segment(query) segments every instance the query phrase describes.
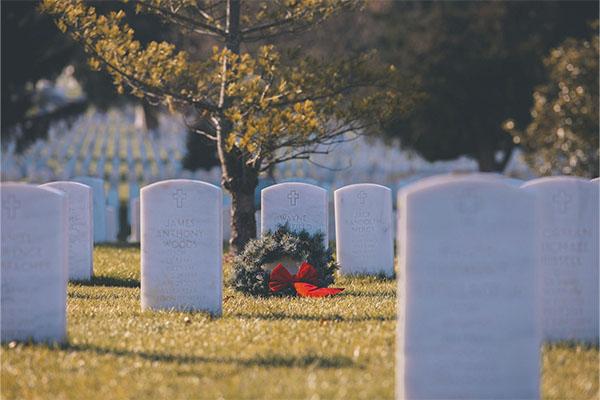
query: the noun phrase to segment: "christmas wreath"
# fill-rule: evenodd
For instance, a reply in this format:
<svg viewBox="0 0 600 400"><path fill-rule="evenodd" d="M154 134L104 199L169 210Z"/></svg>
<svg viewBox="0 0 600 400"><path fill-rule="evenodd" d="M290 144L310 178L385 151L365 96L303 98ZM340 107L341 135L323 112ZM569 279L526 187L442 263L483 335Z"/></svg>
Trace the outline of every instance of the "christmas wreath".
<svg viewBox="0 0 600 400"><path fill-rule="evenodd" d="M231 284L235 289L244 293L257 296L280 295L297 295L311 297L321 297L336 294L344 289L328 288L334 281L334 272L339 268L332 257L332 251L323 244L323 233L311 234L304 230L299 232L291 232L287 224L279 227L273 232L267 232L259 238L249 241L241 254L236 257L233 264L234 271ZM292 274L288 269L293 270L298 267L297 274ZM268 267L276 264L275 268Z"/></svg>

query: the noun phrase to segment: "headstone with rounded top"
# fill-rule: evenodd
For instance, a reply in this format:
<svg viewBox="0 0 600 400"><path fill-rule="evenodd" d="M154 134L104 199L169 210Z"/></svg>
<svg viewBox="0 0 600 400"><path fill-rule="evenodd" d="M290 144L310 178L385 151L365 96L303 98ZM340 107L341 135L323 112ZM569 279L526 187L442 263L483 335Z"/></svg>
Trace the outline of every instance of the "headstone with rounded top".
<svg viewBox="0 0 600 400"><path fill-rule="evenodd" d="M141 297L142 309L164 310L168 309L206 311L219 316L222 311L222 193L220 188L204 182L178 179L158 182L141 189Z"/></svg>
<svg viewBox="0 0 600 400"><path fill-rule="evenodd" d="M274 185L262 190L261 199L261 232L272 231L276 230L279 226L287 224L290 230L297 232L304 230L312 234L319 232L323 233L325 246L328 246L328 218L327 191L319 186L297 182L288 182Z"/></svg>
<svg viewBox="0 0 600 400"><path fill-rule="evenodd" d="M93 210L92 189L88 186L80 183L67 181L58 181L42 185L40 187L56 189L66 194L68 201L68 246L69 250L68 263L68 276L70 280L81 281L85 281L90 280L93 274Z"/></svg>
<svg viewBox="0 0 600 400"><path fill-rule="evenodd" d="M392 276L394 272L394 260L392 214L392 198L390 189L381 185L371 184L354 184L336 190L334 194L335 202L336 240L337 261L341 266L341 272L345 274L359 274Z"/></svg>
<svg viewBox="0 0 600 400"><path fill-rule="evenodd" d="M573 340L578 341L597 342L599 337L599 292L598 288L599 274L599 236L598 232L599 206L598 186L586 179L570 177L551 177L532 180L522 186L523 190L535 194L537 199L537 258L540 265L541 299L541 309L544 339L551 341Z"/></svg>
<svg viewBox="0 0 600 400"><path fill-rule="evenodd" d="M13 183L2 183L0 191L2 208L1 213L1 230L2 244L0 305L0 334L2 342L32 340L36 342L60 342L66 339L66 289L68 277L68 204L67 197L63 192L50 188L44 188L32 185Z"/></svg>
<svg viewBox="0 0 600 400"><path fill-rule="evenodd" d="M416 183L399 191L400 250L398 276L397 398L460 399L506 398L539 399L540 339L536 297L537 291L535 244L535 201L534 196L501 180L480 176L443 176Z"/></svg>

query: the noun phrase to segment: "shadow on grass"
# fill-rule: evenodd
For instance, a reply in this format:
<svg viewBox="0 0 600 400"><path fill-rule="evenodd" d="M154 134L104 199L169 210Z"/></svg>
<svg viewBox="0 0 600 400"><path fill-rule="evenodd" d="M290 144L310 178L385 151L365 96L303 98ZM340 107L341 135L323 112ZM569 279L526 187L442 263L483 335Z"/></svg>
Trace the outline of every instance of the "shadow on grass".
<svg viewBox="0 0 600 400"><path fill-rule="evenodd" d="M115 300L122 297L122 295L114 294L109 294L105 293L101 294L96 294L82 293L72 292L67 294L70 299L91 300L100 301Z"/></svg>
<svg viewBox="0 0 600 400"><path fill-rule="evenodd" d="M395 271L392 275L388 275L384 273L371 274L361 273L346 273L342 276L345 278L362 280L366 280L376 282L392 282L396 280L396 274Z"/></svg>
<svg viewBox="0 0 600 400"><path fill-rule="evenodd" d="M261 356L245 359L244 358L223 356L224 357L213 357L189 355L182 355L140 351L140 352L123 349L117 349L102 347L90 344L66 344L59 346L61 350L80 352L92 352L98 355L111 355L119 357L139 357L146 360L172 363L187 364L202 364L206 363L229 364L245 367L252 367L256 366L270 368L285 367L289 368L296 367L335 368L362 368L350 358L343 356L335 356L327 357L311 354L304 356L291 356L275 354L276 355Z"/></svg>
<svg viewBox="0 0 600 400"><path fill-rule="evenodd" d="M106 242L101 242L103 243L98 243L94 244L95 249L96 248L112 248L116 249L123 248L140 248L140 244L138 241L137 243L121 242L110 243Z"/></svg>
<svg viewBox="0 0 600 400"><path fill-rule="evenodd" d="M547 349L561 349L592 350L600 351L600 344L598 340L589 341L585 342L584 341L566 340L561 341L545 342L544 345Z"/></svg>
<svg viewBox="0 0 600 400"><path fill-rule="evenodd" d="M355 297L360 298L369 297L387 299L395 298L396 294L393 292L360 292L344 291L335 296L342 297Z"/></svg>
<svg viewBox="0 0 600 400"><path fill-rule="evenodd" d="M259 319L262 320L293 320L316 321L329 321L350 322L373 321L394 321L396 317L378 316L346 317L339 315L327 315L323 316L300 314L290 314L278 312L270 312L266 314L246 313L240 312L236 312L232 313L229 313L225 316L230 317L253 320Z"/></svg>
<svg viewBox="0 0 600 400"><path fill-rule="evenodd" d="M140 287L140 281L136 279L130 278L123 278L107 276L95 276L89 281L73 281L72 283L77 285L84 286L95 286L118 287L128 287L126 288Z"/></svg>

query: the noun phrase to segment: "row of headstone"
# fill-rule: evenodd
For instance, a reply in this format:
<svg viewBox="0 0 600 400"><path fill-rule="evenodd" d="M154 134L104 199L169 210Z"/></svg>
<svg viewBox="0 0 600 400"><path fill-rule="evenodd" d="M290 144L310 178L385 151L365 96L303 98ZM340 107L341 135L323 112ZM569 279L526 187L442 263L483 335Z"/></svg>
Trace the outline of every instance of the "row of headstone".
<svg viewBox="0 0 600 400"><path fill-rule="evenodd" d="M400 225L398 295L399 300L398 387L408 397L536 397L538 387L540 338L597 340L598 288L589 283L598 281L598 186L575 178L557 178L531 182L521 188L490 176L460 177L445 176L427 179L402 190L399 197ZM171 180L147 186L141 190L142 309L202 310L220 315L222 307L222 193L218 187L199 181ZM10 183L2 186L2 330L2 338L54 340L64 336L64 296L70 257L67 231L70 211L67 192ZM391 191L378 185L362 184L339 189L335 192L338 258L348 265L347 273L388 273L391 256ZM295 230L323 231L327 226L325 190L301 183L283 183L263 190L262 227L288 223ZM363 251L372 255L368 260L352 250L364 242ZM563 329L555 337L548 334L551 325ZM40 312L55 319L38 318ZM44 290L37 293L38 286L49 284ZM49 267L40 274L37 269Z"/></svg>
<svg viewBox="0 0 600 400"><path fill-rule="evenodd" d="M221 313L222 277L223 199L221 189L205 182L186 180L168 180L143 187L141 191L141 299L142 309L174 309L207 311L217 315ZM326 194L323 189L308 184L292 183L275 185L263 191L261 226L263 231L277 227L281 223L288 223L293 230L305 229L313 233L320 231L327 234Z"/></svg>
<svg viewBox="0 0 600 400"><path fill-rule="evenodd" d="M336 245L337 259L341 266L341 272L345 274L366 274L392 276L394 272L394 256L391 190L381 185L369 184L354 184L336 190L334 194L335 210ZM287 182L268 187L262 190L261 209L261 226L262 232L272 231L281 225L287 224L292 231L305 230L312 234L319 232L323 233L325 246L329 244L327 190L314 185L297 182Z"/></svg>
<svg viewBox="0 0 600 400"><path fill-rule="evenodd" d="M117 209L106 205L104 195L104 181L89 177L80 177L73 181L61 181L48 183L40 186L18 183L1 183L2 203L2 322L2 341L33 339L35 341L62 341L66 331L66 280L84 281L90 280L93 274L93 242L116 241L117 231Z"/></svg>
<svg viewBox="0 0 600 400"><path fill-rule="evenodd" d="M193 172L182 170L181 159L185 151L185 126L175 118L162 114L159 119L159 128L154 131L146 132L135 126L134 109L129 108L122 110L112 110L107 113L90 112L78 118L69 126L63 123L52 125L47 140L39 140L27 149L22 157L10 151L17 143L9 143L10 148L3 152L3 167L0 172L4 180L26 180L32 182L45 182L53 180L70 180L77 176L94 176L105 180L122 179L125 183L134 180L147 184L170 178L188 178L215 183L220 180L220 169L216 167L209 171L200 170ZM389 185L402 178L423 170L433 174L449 170L474 171L477 167L477 162L465 158L442 163L430 163L401 151L399 146L388 146L377 141L369 144L369 151L364 151L366 143L361 137L336 146L335 156L315 154L310 160L295 160L277 165L273 172L275 179L280 180L297 178L318 181L321 185L349 184L359 181L366 181ZM334 224L330 224L330 233L333 237ZM331 168L318 168L318 163ZM347 170L352 165L352 174Z"/></svg>
<svg viewBox="0 0 600 400"><path fill-rule="evenodd" d="M444 176L422 180L399 192L399 238L397 369L397 398L539 398L540 358L540 340L559 340L598 341L598 185L580 178L551 178L535 180L521 186L493 177L480 175L461 177Z"/></svg>
<svg viewBox="0 0 600 400"><path fill-rule="evenodd" d="M71 128L61 123L52 125L49 129L48 140L38 140L26 150L22 156L14 154L15 141L10 142L3 153L2 180L19 180L25 178L31 182L36 182L60 179L67 180L79 175L89 175L105 178L107 165L111 167L110 179L120 178L119 171L121 160L128 156L125 140L120 140L123 134L131 143L132 136L135 141L135 149L140 149L136 158L126 159L129 167L126 171L130 179L142 177L146 182L151 182L171 176L176 176L181 169L181 160L174 157L161 157L156 149L180 146L172 141L185 143L181 134L185 130L183 126L161 123L161 135L142 136L142 132L135 129L126 117L126 113L112 113L115 118L107 118L101 114L87 114L77 119ZM148 146L148 152L145 151L144 146ZM136 165L141 168L136 171ZM175 174L168 173L173 170Z"/></svg>

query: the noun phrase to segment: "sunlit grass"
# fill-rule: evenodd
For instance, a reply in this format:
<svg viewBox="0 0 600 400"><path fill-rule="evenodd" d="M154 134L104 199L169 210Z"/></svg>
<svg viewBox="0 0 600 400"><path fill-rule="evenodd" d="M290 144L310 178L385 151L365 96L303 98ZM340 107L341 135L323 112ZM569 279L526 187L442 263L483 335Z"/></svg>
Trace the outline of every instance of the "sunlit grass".
<svg viewBox="0 0 600 400"><path fill-rule="evenodd" d="M223 398L271 399L308 398L342 398L393 399L394 383L395 281L370 278L340 278L336 284L347 289L341 296L325 299L274 298L251 298L224 288L224 317L215 319L203 313L141 312L139 302L139 249L132 247L103 247L95 250L95 278L92 283L69 284L69 343L62 346L22 345L2 346L2 399L67 398L97 399L118 398L152 399ZM544 354L544 397L550 399L593 399L598 393L598 349L564 345L547 348ZM227 262L226 278L232 273Z"/></svg>

